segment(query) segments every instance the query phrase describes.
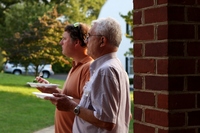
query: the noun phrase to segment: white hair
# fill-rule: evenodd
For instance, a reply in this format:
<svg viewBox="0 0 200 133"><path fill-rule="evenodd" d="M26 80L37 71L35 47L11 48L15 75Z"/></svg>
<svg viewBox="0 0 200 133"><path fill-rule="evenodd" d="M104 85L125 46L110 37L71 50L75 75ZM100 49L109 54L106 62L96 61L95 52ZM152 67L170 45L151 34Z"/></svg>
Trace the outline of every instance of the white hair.
<svg viewBox="0 0 200 133"><path fill-rule="evenodd" d="M92 21L92 25L95 25L95 29L94 30L96 33L97 34L104 36L107 38L109 43L117 47L119 47L120 44L122 39L122 33L120 24L114 19L109 17L107 18L102 18L95 20Z"/></svg>

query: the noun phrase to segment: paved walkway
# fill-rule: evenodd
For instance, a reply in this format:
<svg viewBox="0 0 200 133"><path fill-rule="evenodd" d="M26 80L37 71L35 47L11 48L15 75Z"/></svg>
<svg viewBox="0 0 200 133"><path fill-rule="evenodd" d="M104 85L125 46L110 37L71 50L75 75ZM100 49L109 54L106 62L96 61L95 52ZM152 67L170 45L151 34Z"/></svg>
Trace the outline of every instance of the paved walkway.
<svg viewBox="0 0 200 133"><path fill-rule="evenodd" d="M56 75L51 75L49 78L57 79L62 80L66 80L67 74L54 74Z"/></svg>
<svg viewBox="0 0 200 133"><path fill-rule="evenodd" d="M33 133L54 133L54 125L51 126L40 130L39 130Z"/></svg>

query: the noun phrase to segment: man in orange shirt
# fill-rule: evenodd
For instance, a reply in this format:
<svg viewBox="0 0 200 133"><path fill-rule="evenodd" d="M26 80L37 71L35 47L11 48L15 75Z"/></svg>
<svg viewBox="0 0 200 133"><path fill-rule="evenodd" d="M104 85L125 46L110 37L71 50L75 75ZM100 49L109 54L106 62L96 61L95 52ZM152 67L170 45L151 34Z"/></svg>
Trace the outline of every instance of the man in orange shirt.
<svg viewBox="0 0 200 133"><path fill-rule="evenodd" d="M62 47L62 52L65 56L73 58L73 62L72 67L64 84L63 89L55 88L38 88L41 92L50 93L58 93L67 95L73 97L73 101L79 102L83 93L83 87L88 80L89 80L90 74L89 70L90 64L93 61L91 57L87 55L87 50L86 45L84 41L86 37L87 33L89 29L85 24L80 23L76 23L72 25L68 25L65 27L65 31L63 34L61 42L60 40L60 44ZM75 116L74 113L70 112L58 111L60 110L56 109L55 114L55 133L70 133L72 132L72 128L73 122ZM38 82L49 83L48 81L40 77L35 78Z"/></svg>

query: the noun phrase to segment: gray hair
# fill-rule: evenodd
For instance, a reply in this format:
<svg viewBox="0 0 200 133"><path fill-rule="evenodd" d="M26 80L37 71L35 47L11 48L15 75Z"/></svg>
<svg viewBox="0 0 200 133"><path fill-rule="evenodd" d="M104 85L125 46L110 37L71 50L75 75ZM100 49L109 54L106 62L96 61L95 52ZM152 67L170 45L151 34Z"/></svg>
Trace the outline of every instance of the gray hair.
<svg viewBox="0 0 200 133"><path fill-rule="evenodd" d="M120 24L114 19L109 17L107 18L103 18L92 21L92 25L95 25L95 29L94 30L96 34L104 36L107 38L109 43L117 47L119 47L120 44L122 39L122 33Z"/></svg>

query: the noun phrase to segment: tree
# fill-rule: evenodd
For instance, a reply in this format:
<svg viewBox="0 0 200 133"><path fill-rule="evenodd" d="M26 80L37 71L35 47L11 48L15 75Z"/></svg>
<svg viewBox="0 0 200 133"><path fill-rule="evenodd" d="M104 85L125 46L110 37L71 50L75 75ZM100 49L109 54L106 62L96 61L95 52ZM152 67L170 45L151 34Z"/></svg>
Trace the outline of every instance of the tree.
<svg viewBox="0 0 200 133"><path fill-rule="evenodd" d="M0 44L3 50L6 51L6 56L14 62L19 61L27 67L29 61L37 65L42 62L44 63L57 61L61 61L69 64L70 59L67 59L62 56L60 48L58 44L62 35L64 27L68 23L61 23L55 20L59 17L64 15L66 19L67 17L67 22L73 23L78 21L81 22L90 23L92 19L97 19L99 11L105 0L83 0L85 1L77 0L72 1L62 0L51 0L50 2L46 1L42 1L37 3L33 1L29 2L25 0L24 2L10 5L4 12L5 18L4 22L5 26L0 28L6 34L2 34L3 32L0 32L0 38L1 36ZM59 14L59 12L63 12L63 14Z"/></svg>
<svg viewBox="0 0 200 133"><path fill-rule="evenodd" d="M92 19L96 19L98 16L100 10L103 5L106 1L107 0L72 0L74 1L66 0L25 0L0 0L0 29L5 26L5 21L6 16L4 12L11 8L12 6L20 3L24 3L24 4L28 3L31 5L35 5L33 4L37 3L37 6L40 7L40 5L56 6L56 4L59 8L58 13L63 13L63 15L67 18L70 23L75 23L73 22L79 21L87 23L91 21ZM41 11L44 8L40 8Z"/></svg>
<svg viewBox="0 0 200 133"><path fill-rule="evenodd" d="M3 57L1 49L0 50L0 74L3 68L2 65L3 67Z"/></svg>
<svg viewBox="0 0 200 133"><path fill-rule="evenodd" d="M125 21L125 22L131 26L131 29L133 29L133 10L130 11L126 14L128 15L124 15L120 14L120 15ZM131 42L133 42L133 34L126 34L126 37L130 39ZM131 33L133 33L132 31Z"/></svg>
<svg viewBox="0 0 200 133"><path fill-rule="evenodd" d="M120 14L120 16L124 19L127 24L131 26L131 30L133 30L133 10L130 11L126 14L128 15L124 15ZM129 50L123 55L126 55L124 56L133 55L133 48L129 48ZM130 39L130 42L133 42L133 34L126 34L126 37ZM132 33L134 32L130 32L128 33Z"/></svg>
<svg viewBox="0 0 200 133"><path fill-rule="evenodd" d="M48 6L41 5L39 8L37 3L36 3L32 5L29 3L19 3L17 4L10 6L10 8L5 11L4 10L5 18L5 22L4 20L5 26L0 28L4 30L1 31L5 31L0 33L2 37L1 41L0 42L2 49L7 52L3 55L8 58L7 59L11 60L16 63L16 64L20 62L26 67L27 67L30 62L29 62L24 59L29 57L27 50L27 46L23 46L26 42L23 41L27 38L23 39L20 37L24 36L22 32L26 33L27 36L27 32L30 28L31 23L37 20L39 15L40 16L41 16L51 8ZM42 8L40 7L43 6Z"/></svg>
<svg viewBox="0 0 200 133"><path fill-rule="evenodd" d="M60 3L64 1L67 1L65 0L30 0L32 1L28 0L0 0L0 24L3 26L5 26L4 23L5 25L4 21L6 16L5 16L4 12L8 9L14 5L21 3L30 3L32 5L36 3L41 4L49 5L51 3Z"/></svg>
<svg viewBox="0 0 200 133"><path fill-rule="evenodd" d="M91 23L91 20L97 19L98 16L101 9L101 8L106 1L107 0L75 0L67 1L63 0L63 2L59 3L57 3L59 8L58 9L58 13L64 15L66 19L69 23L82 22L89 24Z"/></svg>
<svg viewBox="0 0 200 133"><path fill-rule="evenodd" d="M32 4L28 3L19 3L14 5L13 5L8 8L4 11L5 17L4 22L4 26L1 27L1 24L0 27L1 30L0 35L0 45L2 49L3 50L7 52L6 53L6 57L10 57L11 58L16 57L16 61L17 59L17 55L18 55L23 52L22 50L19 52L16 50L15 49L11 52L9 53L13 53L14 56L12 57L7 51L8 50L10 49L11 50L14 48L19 49L24 49L19 47L23 45L18 44L20 43L20 41L16 39L19 38L20 33L29 29L31 24L32 23L37 20L39 16L41 16L46 12L51 9L49 6L41 5L39 7L37 3Z"/></svg>
<svg viewBox="0 0 200 133"><path fill-rule="evenodd" d="M62 23L56 19L58 16L56 9L55 9L51 12L49 12L41 17L36 21L33 23L29 25L29 29L27 29L21 32L21 33L17 32L14 36L6 40L6 44L10 44L14 46L12 47L5 47L7 53L10 60L14 62L19 62L27 68L27 67L30 62L34 64L36 67L36 72L38 72L38 66L42 64L52 63L60 61L64 61L69 64L69 63L62 54L61 52L61 48L58 44L62 35L64 27L69 23L65 22L67 23ZM38 75L38 73L35 74Z"/></svg>
<svg viewBox="0 0 200 133"><path fill-rule="evenodd" d="M2 36L4 35L4 37L9 36L14 34L12 33L20 32L23 30L27 29L31 23L35 21L46 12L50 10L51 8L51 6L47 6L43 4L33 3L35 4L25 3L18 3L14 5L13 5L8 9L5 11L4 12L5 16L4 23L3 31L6 31L6 34L1 34Z"/></svg>

